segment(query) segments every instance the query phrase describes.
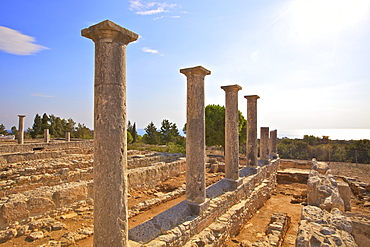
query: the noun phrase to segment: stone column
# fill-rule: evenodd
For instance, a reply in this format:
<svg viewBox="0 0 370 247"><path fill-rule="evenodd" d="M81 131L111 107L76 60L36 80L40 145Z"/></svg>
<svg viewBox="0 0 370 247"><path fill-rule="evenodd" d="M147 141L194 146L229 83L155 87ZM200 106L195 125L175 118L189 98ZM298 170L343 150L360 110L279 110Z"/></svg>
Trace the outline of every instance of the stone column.
<svg viewBox="0 0 370 247"><path fill-rule="evenodd" d="M24 144L24 117L25 119L26 115L18 115L19 119L18 137L18 144Z"/></svg>
<svg viewBox="0 0 370 247"><path fill-rule="evenodd" d="M261 127L260 140L260 159L262 163L263 164L267 164L270 155L269 148L269 127Z"/></svg>
<svg viewBox="0 0 370 247"><path fill-rule="evenodd" d="M247 99L247 133L246 152L247 166L257 166L258 164L258 151L257 130L257 101L260 97L257 95L249 95L244 97Z"/></svg>
<svg viewBox="0 0 370 247"><path fill-rule="evenodd" d="M44 142L49 143L50 141L49 129L44 129Z"/></svg>
<svg viewBox="0 0 370 247"><path fill-rule="evenodd" d="M138 39L138 35L108 20L107 20L82 30L82 36L93 40L95 44L95 71L94 94L94 247L107 246L128 246L128 230L127 173L127 147L126 124L127 120L126 115L126 47L129 43Z"/></svg>
<svg viewBox="0 0 370 247"><path fill-rule="evenodd" d="M70 132L66 132L65 134L65 138L67 142L70 142Z"/></svg>
<svg viewBox="0 0 370 247"><path fill-rule="evenodd" d="M269 141L270 146L269 151L270 149L270 159L276 159L277 157L277 130L273 130L271 131L270 132L270 143Z"/></svg>
<svg viewBox="0 0 370 247"><path fill-rule="evenodd" d="M239 180L239 143L238 120L238 91L242 89L242 87L238 85L221 86L221 88L225 91L226 96L225 119L225 178L234 181Z"/></svg>
<svg viewBox="0 0 370 247"><path fill-rule="evenodd" d="M182 69L179 72L183 74L187 77L187 101L186 152L186 199L191 209L195 214L199 214L207 207L206 198L205 167L205 106L204 83L204 79L206 75L210 75L212 72L200 66Z"/></svg>

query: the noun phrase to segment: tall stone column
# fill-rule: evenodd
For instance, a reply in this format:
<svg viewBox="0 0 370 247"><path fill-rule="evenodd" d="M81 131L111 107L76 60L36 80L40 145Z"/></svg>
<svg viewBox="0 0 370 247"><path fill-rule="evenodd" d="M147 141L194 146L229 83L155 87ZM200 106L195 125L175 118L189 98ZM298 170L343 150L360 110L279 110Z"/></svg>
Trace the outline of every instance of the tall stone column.
<svg viewBox="0 0 370 247"><path fill-rule="evenodd" d="M187 101L186 152L186 200L194 213L199 214L207 207L206 198L205 167L205 106L204 83L204 79L206 75L210 75L212 72L200 66L197 67L181 69L180 73L184 74L187 78Z"/></svg>
<svg viewBox="0 0 370 247"><path fill-rule="evenodd" d="M260 140L260 159L263 164L265 164L268 162L270 154L269 149L269 127L261 127Z"/></svg>
<svg viewBox="0 0 370 247"><path fill-rule="evenodd" d="M138 39L138 35L108 20L107 20L82 30L82 36L93 40L95 44L95 71L94 94L94 247L117 246L128 246L128 233L127 170L126 102L126 47L129 43Z"/></svg>
<svg viewBox="0 0 370 247"><path fill-rule="evenodd" d="M238 85L221 86L221 88L225 91L226 96L225 118L225 178L231 180L235 181L239 179L239 143L238 120L238 91L242 89L242 87Z"/></svg>
<svg viewBox="0 0 370 247"><path fill-rule="evenodd" d="M270 143L269 141L270 149L269 147L270 153L270 158L273 159L277 158L277 130L273 130L271 131L270 132Z"/></svg>
<svg viewBox="0 0 370 247"><path fill-rule="evenodd" d="M49 129L44 129L44 141L45 143L49 143L50 141Z"/></svg>
<svg viewBox="0 0 370 247"><path fill-rule="evenodd" d="M66 132L65 135L65 140L68 142L70 142L70 132Z"/></svg>
<svg viewBox="0 0 370 247"><path fill-rule="evenodd" d="M247 99L247 141L246 150L247 166L257 166L258 164L258 151L257 130L257 101L260 97L257 95L249 95L244 97Z"/></svg>
<svg viewBox="0 0 370 247"><path fill-rule="evenodd" d="M26 115L18 115L19 119L18 137L18 144L24 144L24 117L25 119Z"/></svg>

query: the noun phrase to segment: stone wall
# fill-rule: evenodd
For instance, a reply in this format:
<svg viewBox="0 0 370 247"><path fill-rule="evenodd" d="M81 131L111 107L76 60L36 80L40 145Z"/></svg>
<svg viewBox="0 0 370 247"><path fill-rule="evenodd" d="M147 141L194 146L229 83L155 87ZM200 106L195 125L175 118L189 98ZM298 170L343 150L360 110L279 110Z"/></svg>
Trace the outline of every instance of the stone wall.
<svg viewBox="0 0 370 247"><path fill-rule="evenodd" d="M93 140L86 140L82 141L78 141L64 142L60 141L47 143L37 143L21 144L23 145L16 144L0 145L0 154L5 154L21 152L31 152L35 150L35 149L47 151L54 150L66 149L71 148L93 148Z"/></svg>
<svg viewBox="0 0 370 247"><path fill-rule="evenodd" d="M17 221L22 222L33 216L45 214L49 214L53 210L67 206L79 201L93 198L93 159L84 161L76 159L62 162L55 162L48 164L41 161L35 162L33 167L18 165L5 171L0 171L0 193L1 197L0 204L0 229L4 229L12 222ZM129 190L141 190L154 188L159 183L170 177L179 175L185 172L185 160L181 159L170 163L161 162L152 164L152 166L130 169L128 175ZM159 159L171 160L179 156L168 154L161 154Z"/></svg>
<svg viewBox="0 0 370 247"><path fill-rule="evenodd" d="M148 221L129 230L129 237L132 246L140 246L140 244L145 243L149 246L191 246L196 243L199 246L221 246L228 237L237 235L244 223L248 221L259 208L263 206L266 200L270 197L276 186L276 175L279 164L279 160L275 160L270 164L256 169L250 168L245 168L240 171L242 175L242 183L237 189L230 191L230 184L224 179L213 185L207 188L207 199L209 203L208 209L198 216L192 214L188 204L184 201L178 204Z"/></svg>

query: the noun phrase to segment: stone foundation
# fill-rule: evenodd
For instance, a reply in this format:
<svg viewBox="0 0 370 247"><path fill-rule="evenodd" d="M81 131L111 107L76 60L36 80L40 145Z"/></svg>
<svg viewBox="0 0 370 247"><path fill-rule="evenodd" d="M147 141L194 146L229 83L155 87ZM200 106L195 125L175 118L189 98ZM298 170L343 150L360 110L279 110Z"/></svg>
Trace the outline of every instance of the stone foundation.
<svg viewBox="0 0 370 247"><path fill-rule="evenodd" d="M192 246L192 244L212 246L221 246L228 237L237 235L244 223L248 221L259 208L263 206L266 200L268 200L276 185L276 175L279 163L279 160L274 160L270 165L259 167L254 170L250 168L245 168L245 171L241 170L239 174L245 174L242 178L241 185L234 190L230 192L230 184L224 179L213 185L207 188L207 199L209 206L201 215L197 216L192 214L187 203L182 202L162 213L154 217L150 220L129 230L129 238L131 241L131 246L139 246L144 243L150 246Z"/></svg>

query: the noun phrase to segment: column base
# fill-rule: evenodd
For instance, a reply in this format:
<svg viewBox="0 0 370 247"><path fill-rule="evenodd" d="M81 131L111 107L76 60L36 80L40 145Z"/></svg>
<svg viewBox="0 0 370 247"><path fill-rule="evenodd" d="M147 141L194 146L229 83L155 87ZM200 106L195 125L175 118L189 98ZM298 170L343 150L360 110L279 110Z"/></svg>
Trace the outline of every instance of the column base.
<svg viewBox="0 0 370 247"><path fill-rule="evenodd" d="M200 215L209 208L210 200L208 199L206 199L205 202L197 204L198 203L191 203L186 201L190 210L192 214L199 215Z"/></svg>

